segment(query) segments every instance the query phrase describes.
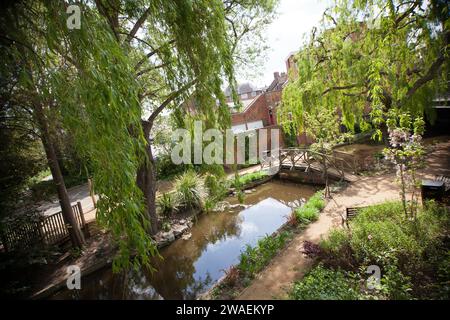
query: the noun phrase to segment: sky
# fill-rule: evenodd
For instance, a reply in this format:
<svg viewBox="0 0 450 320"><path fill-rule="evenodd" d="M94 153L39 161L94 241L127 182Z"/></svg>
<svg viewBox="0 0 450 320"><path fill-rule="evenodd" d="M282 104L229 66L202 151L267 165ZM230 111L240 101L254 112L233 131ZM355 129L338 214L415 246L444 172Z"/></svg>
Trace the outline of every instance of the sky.
<svg viewBox="0 0 450 320"><path fill-rule="evenodd" d="M266 55L266 61L261 71L261 75L253 79L244 79L259 87L270 84L273 79L273 74L275 71L284 72L286 71L285 61L291 52L297 51L302 43L302 38L305 33L308 35L312 28L319 23L326 8L330 6L331 0L281 0L277 11L278 15L272 23L267 29L267 39L269 48Z"/></svg>

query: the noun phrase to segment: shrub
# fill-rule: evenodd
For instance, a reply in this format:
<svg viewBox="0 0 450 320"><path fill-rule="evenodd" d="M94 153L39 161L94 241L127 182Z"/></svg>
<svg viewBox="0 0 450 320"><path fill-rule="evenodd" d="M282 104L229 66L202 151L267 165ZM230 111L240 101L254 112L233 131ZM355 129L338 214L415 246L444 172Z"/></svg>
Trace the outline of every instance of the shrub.
<svg viewBox="0 0 450 320"><path fill-rule="evenodd" d="M168 217L174 212L178 209L178 205L176 197L173 193L164 193L159 197L157 199L157 205L159 209L159 213L164 216Z"/></svg>
<svg viewBox="0 0 450 320"><path fill-rule="evenodd" d="M375 264L381 268L381 284L373 290L361 290L365 287L360 286L360 299L401 299L424 298L439 298L448 297L450 278L450 272L448 266L448 238L450 222L450 218L446 210L432 202L428 203L419 210L415 219L405 218L401 202L388 202L380 205L372 206L364 210L350 222L350 230L333 230L326 239L320 242L320 248L313 246L305 247L306 254L314 258L318 258L322 265L317 272L313 270L304 280L296 284L291 296L301 299L305 298L320 299L321 295L338 299L343 299L339 287L345 286L342 275L350 286L350 291L354 293L357 287L353 285L354 277L358 276L362 283L367 279L364 266ZM332 270L345 270L357 272L360 274L338 271L337 280L331 281L332 286L336 285L337 292L313 277L328 277L337 272ZM318 293L307 293L315 289ZM331 269L323 270L324 266Z"/></svg>
<svg viewBox="0 0 450 320"><path fill-rule="evenodd" d="M254 247L247 245L245 251L241 253L240 258L240 262L238 266L239 270L243 272L246 276L252 277L264 267L271 259L285 244L287 240L291 235L289 232L283 232L275 236L267 236L259 240L256 246Z"/></svg>
<svg viewBox="0 0 450 320"><path fill-rule="evenodd" d="M209 213L213 211L216 206L217 202L215 199L211 198L208 198L204 200L203 208L206 213Z"/></svg>
<svg viewBox="0 0 450 320"><path fill-rule="evenodd" d="M318 266L312 269L302 280L295 283L290 295L290 299L301 300L356 300L359 298L358 287L358 281L351 277L345 271L328 269L319 264Z"/></svg>
<svg viewBox="0 0 450 320"><path fill-rule="evenodd" d="M437 292L436 296L440 299L450 300L450 251L447 250L438 260L436 270L437 268L437 282L436 286Z"/></svg>
<svg viewBox="0 0 450 320"><path fill-rule="evenodd" d="M192 167L192 165L178 164L179 165L174 164L171 158L170 154L164 154L158 156L155 161L156 167L156 172L158 179L169 179L177 175L181 174L188 169Z"/></svg>
<svg viewBox="0 0 450 320"><path fill-rule="evenodd" d="M403 221L404 219L403 209L400 202L385 202L385 203L377 205L370 206L361 210L360 214L359 214L352 220L352 224L356 225L361 223L370 222L389 220L398 221Z"/></svg>
<svg viewBox="0 0 450 320"><path fill-rule="evenodd" d="M381 278L381 293L385 295L388 299L395 300L407 300L412 298L411 293L412 289L412 285L410 281L410 277L404 275L394 264L385 268L383 276Z"/></svg>
<svg viewBox="0 0 450 320"><path fill-rule="evenodd" d="M268 176L268 173L264 171L259 171L257 172L250 173L240 176L239 175L238 181L232 181L232 187L243 186L250 183L264 178Z"/></svg>
<svg viewBox="0 0 450 320"><path fill-rule="evenodd" d="M304 241L303 243L303 247L301 251L301 253L305 255L309 258L315 259L314 258L322 257L323 253L323 252L322 248L318 244L308 241Z"/></svg>
<svg viewBox="0 0 450 320"><path fill-rule="evenodd" d="M337 254L341 252L344 247L349 247L350 235L346 230L338 229L334 229L329 233L328 237L320 242L320 245L323 250L325 250L330 253Z"/></svg>
<svg viewBox="0 0 450 320"><path fill-rule="evenodd" d="M325 207L325 203L323 199L323 191L318 191L310 198L308 200L305 205L294 210L294 212L298 223L302 225L306 225L317 220L319 216L320 211Z"/></svg>
<svg viewBox="0 0 450 320"><path fill-rule="evenodd" d="M225 180L223 179L219 179L214 175L208 174L205 178L205 186L207 190L209 197L214 199L215 201L219 201L223 199L227 194L228 190L228 186Z"/></svg>
<svg viewBox="0 0 450 320"><path fill-rule="evenodd" d="M352 231L351 246L358 260L365 263L370 262L386 265L394 263L398 265L402 271L412 271L422 267L425 253L433 248L439 247L442 240L442 230L448 229L448 215L444 214L440 208L434 204L430 203L426 208L419 211L415 220L405 219L403 213L402 206L400 202L394 203L392 202L370 207L364 210L351 223Z"/></svg>
<svg viewBox="0 0 450 320"><path fill-rule="evenodd" d="M228 270L224 270L225 276L225 284L230 286L234 286L237 282L239 278L240 272L239 268L235 266L231 266Z"/></svg>
<svg viewBox="0 0 450 320"><path fill-rule="evenodd" d="M189 170L184 173L176 178L175 183L175 190L178 203L182 206L186 208L203 208L204 200L206 197L206 192L204 187L204 183L202 179L194 170Z"/></svg>
<svg viewBox="0 0 450 320"><path fill-rule="evenodd" d="M313 207L303 206L301 207L296 209L295 212L297 219L298 220L300 224L306 225L312 222L317 220L319 215L319 211L315 208Z"/></svg>
<svg viewBox="0 0 450 320"><path fill-rule="evenodd" d="M320 249L320 254L321 255L317 256L324 265L328 267L337 268L341 268L347 270L354 270L358 264L355 260L353 251L351 247L350 242L351 234L347 230L339 229L333 229L330 233L325 239L321 240L319 244Z"/></svg>
<svg viewBox="0 0 450 320"><path fill-rule="evenodd" d="M319 211L323 210L323 209L325 206L325 202L323 198L323 191L318 191L311 197L310 197L305 205L307 207L311 207L315 208Z"/></svg>
<svg viewBox="0 0 450 320"><path fill-rule="evenodd" d="M297 226L299 222L297 219L297 217L295 213L295 211L291 212L287 217L287 224L293 227Z"/></svg>

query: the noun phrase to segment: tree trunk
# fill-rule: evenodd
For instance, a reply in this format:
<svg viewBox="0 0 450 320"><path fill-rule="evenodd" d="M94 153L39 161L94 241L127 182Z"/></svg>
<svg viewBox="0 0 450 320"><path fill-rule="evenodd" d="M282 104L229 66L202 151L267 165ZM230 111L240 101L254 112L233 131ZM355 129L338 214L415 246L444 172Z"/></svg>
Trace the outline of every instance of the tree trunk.
<svg viewBox="0 0 450 320"><path fill-rule="evenodd" d="M53 180L56 186L63 217L65 223L68 227L69 236L74 247L82 247L84 242L84 238L79 227L74 215L68 194L65 185L53 144L49 132L48 124L45 118L43 111L42 106L38 105L35 108L36 119L39 124L41 131L41 137L50 170L52 174Z"/></svg>
<svg viewBox="0 0 450 320"><path fill-rule="evenodd" d="M382 138L383 142L386 147L389 147L389 135L388 128L385 122L380 125L380 129L382 133Z"/></svg>
<svg viewBox="0 0 450 320"><path fill-rule="evenodd" d="M139 169L137 173L137 185L142 191L144 195L145 207L146 215L150 222L150 229L148 230L151 235L157 234L158 230L158 220L156 210L156 177L155 164L152 153L151 147L150 134L151 126L149 122L144 122L143 126L145 138L147 142L146 148L146 152L147 158L145 162Z"/></svg>

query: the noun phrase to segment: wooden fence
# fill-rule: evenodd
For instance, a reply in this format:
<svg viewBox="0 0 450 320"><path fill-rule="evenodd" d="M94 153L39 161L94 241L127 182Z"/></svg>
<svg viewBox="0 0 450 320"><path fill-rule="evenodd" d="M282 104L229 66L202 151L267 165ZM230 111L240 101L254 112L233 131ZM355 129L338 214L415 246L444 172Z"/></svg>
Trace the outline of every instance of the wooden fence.
<svg viewBox="0 0 450 320"><path fill-rule="evenodd" d="M4 251L11 251L19 249L25 249L40 243L40 244L49 245L57 244L69 239L69 233L61 211L59 212L48 216L44 216L36 221L29 221L17 223L9 223L0 231L1 243L2 241ZM77 223L86 236L88 236L89 232L80 202L76 202L78 204L71 206Z"/></svg>

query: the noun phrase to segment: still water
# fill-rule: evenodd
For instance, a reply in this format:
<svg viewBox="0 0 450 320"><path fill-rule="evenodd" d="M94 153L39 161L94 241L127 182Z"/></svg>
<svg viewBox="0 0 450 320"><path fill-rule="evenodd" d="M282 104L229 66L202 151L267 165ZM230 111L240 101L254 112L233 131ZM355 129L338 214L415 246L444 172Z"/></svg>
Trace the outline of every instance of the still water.
<svg viewBox="0 0 450 320"><path fill-rule="evenodd" d="M188 240L179 239L159 251L163 259L155 259L153 265L158 270L152 273L144 271L115 274L108 268L82 278L82 288L78 291L61 291L52 298L57 299L195 299L197 295L205 292L218 280L224 275L224 271L238 262L240 253L245 249L246 245L255 245L259 239L279 228L286 220L291 211L292 202L301 199L308 199L317 190L313 187L274 180L256 188L254 192L245 196L245 204L250 206L245 209L239 208L201 215L190 230L192 237ZM238 203L234 197L226 200L232 204Z"/></svg>

